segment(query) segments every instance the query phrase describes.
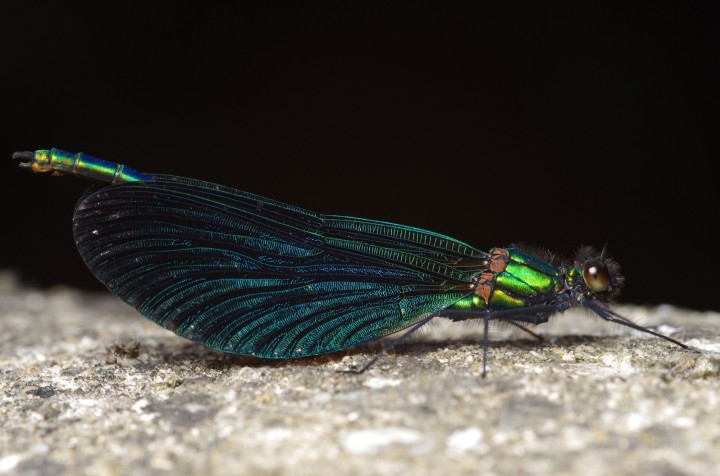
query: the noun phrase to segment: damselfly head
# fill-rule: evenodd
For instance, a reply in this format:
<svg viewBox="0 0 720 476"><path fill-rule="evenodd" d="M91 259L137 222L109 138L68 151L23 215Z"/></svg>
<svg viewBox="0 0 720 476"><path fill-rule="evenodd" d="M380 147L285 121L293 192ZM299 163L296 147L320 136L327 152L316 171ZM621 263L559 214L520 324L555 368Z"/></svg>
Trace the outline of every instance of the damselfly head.
<svg viewBox="0 0 720 476"><path fill-rule="evenodd" d="M587 246L583 246L578 250L574 264L577 271L581 273L582 277L582 288L592 297L601 301L610 301L616 298L624 281L620 271L620 267L615 260L606 255L604 248L600 253L594 248Z"/></svg>

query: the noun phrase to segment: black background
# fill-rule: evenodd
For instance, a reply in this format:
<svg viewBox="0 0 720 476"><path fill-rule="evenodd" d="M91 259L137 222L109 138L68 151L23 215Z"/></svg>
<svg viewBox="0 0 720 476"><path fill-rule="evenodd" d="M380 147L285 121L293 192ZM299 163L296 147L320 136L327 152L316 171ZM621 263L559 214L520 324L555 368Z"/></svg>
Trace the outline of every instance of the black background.
<svg viewBox="0 0 720 476"><path fill-rule="evenodd" d="M72 240L71 212L87 181L22 173L10 159L12 151L56 147L127 164L141 171L170 173L218 182L321 212L369 217L431 229L463 240L483 250L520 241L570 255L579 244L604 245L622 265L628 280L622 300L637 303L671 303L699 309L718 308L717 205L718 116L720 103L719 17L711 1L662 7L652 4L555 7L478 7L347 4L332 7L307 4L291 7L263 1L261 6L219 6L211 2L161 7L100 2L85 8L24 3L3 8L0 42L3 86L0 90L1 207L4 225L0 267L17 270L25 281L41 287L61 283L95 290L100 288L77 254Z"/></svg>

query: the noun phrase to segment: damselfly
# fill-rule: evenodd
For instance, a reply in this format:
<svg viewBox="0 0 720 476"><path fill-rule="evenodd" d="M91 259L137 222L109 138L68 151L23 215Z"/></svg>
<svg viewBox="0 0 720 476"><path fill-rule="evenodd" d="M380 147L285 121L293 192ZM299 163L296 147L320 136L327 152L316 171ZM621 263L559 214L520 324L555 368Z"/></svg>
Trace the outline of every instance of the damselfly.
<svg viewBox="0 0 720 476"><path fill-rule="evenodd" d="M577 305L588 309L602 319L648 333L688 349L685 344L628 320L609 308L623 282L619 267L605 252L582 246L574 260L557 259L544 252L517 246L481 251L451 237L408 226L348 216L324 215L220 185L189 178L141 173L123 165L55 149L14 153L21 166L36 172L77 175L106 183L91 188L77 203L73 220L75 243L85 263L103 284L146 317L178 335L220 351L271 359L299 358L344 350L406 329L405 337L438 316L456 321L483 319L483 372L485 376L489 320L504 321L533 334L526 326L546 323L551 316Z"/></svg>

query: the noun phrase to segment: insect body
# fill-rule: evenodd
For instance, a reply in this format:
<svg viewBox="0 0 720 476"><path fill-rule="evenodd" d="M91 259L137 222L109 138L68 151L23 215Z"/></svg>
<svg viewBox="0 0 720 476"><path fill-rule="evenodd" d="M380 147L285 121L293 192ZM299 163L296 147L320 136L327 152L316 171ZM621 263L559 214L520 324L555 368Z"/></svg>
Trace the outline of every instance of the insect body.
<svg viewBox="0 0 720 476"><path fill-rule="evenodd" d="M403 225L352 217L319 214L228 187L183 177L141 173L124 166L88 156L54 149L14 153L21 166L36 172L79 175L106 183L90 189L78 202L73 219L75 242L86 265L105 286L151 320L181 336L224 352L280 359L304 357L342 350L406 329L408 335L437 316L454 320L483 319L485 330L482 349L487 353L488 321L502 320L522 328L546 322L550 316L578 305L587 308L603 319L652 334L685 348L684 344L627 320L608 308L624 281L614 260L589 248L581 248L574 262L551 259L543 253L519 247L495 248L486 253L445 235Z"/></svg>

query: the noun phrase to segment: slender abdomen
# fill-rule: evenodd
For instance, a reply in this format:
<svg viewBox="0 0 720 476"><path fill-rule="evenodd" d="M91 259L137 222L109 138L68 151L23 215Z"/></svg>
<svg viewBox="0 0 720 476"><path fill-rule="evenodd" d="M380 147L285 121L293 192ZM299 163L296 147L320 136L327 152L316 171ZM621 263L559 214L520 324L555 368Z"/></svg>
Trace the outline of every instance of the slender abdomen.
<svg viewBox="0 0 720 476"><path fill-rule="evenodd" d="M14 154L14 158L25 161L19 165L37 173L50 172L60 175L70 174L104 182L115 183L143 181L151 181L152 177L146 174L141 173L124 165L107 161L81 153L75 154L54 148L47 150L38 150L34 152L21 152Z"/></svg>

